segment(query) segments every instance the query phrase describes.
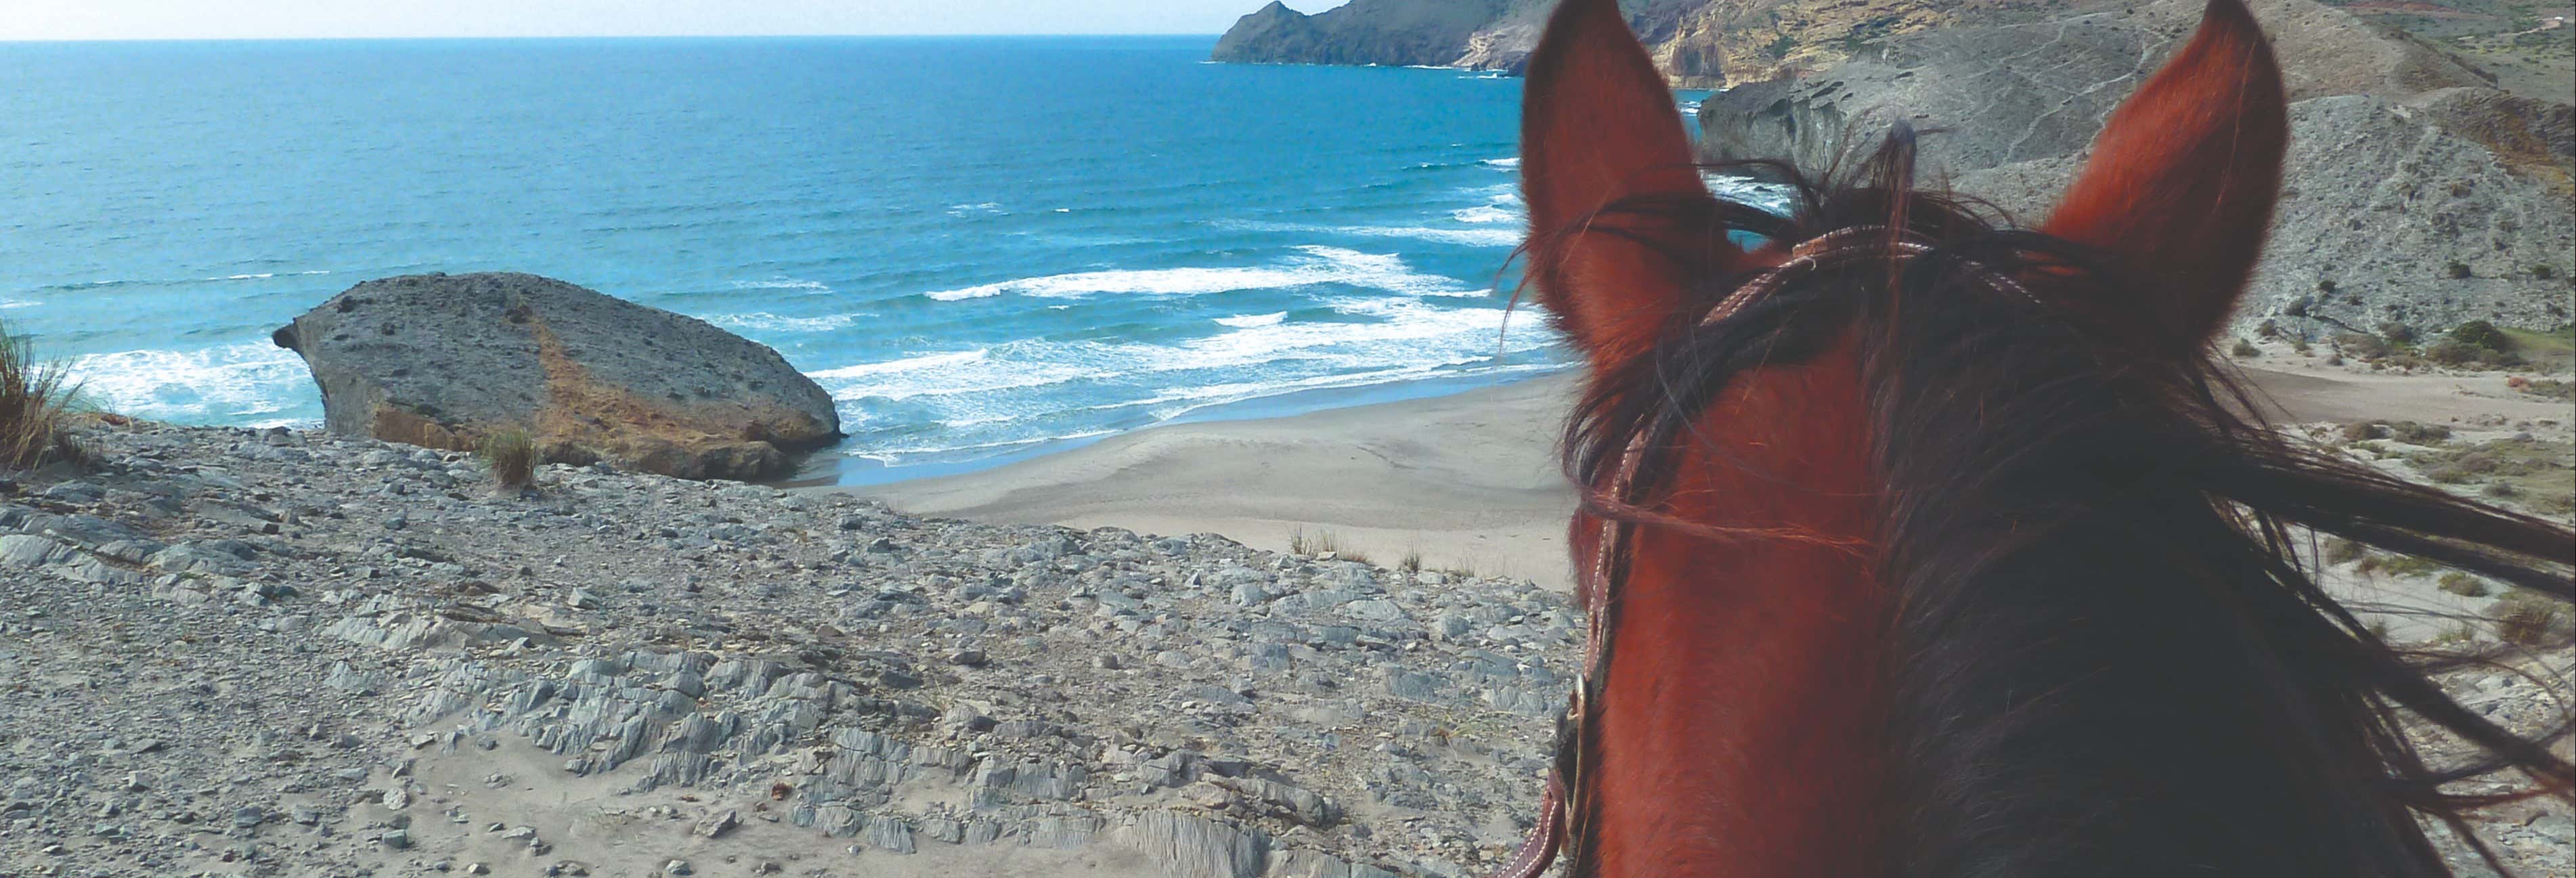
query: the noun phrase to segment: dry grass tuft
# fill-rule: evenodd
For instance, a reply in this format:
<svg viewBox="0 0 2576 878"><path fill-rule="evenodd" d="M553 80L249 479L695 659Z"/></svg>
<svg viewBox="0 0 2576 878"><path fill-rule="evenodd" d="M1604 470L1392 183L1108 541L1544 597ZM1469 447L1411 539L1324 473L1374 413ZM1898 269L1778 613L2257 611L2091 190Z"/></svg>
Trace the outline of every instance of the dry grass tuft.
<svg viewBox="0 0 2576 878"><path fill-rule="evenodd" d="M2496 621L2496 634L2507 642L2529 646L2543 645L2557 639L2569 622L2570 607L2551 598L2525 592L2516 591L2510 593L2491 611Z"/></svg>
<svg viewBox="0 0 2576 878"><path fill-rule="evenodd" d="M535 443L527 432L516 430L502 430L486 436L477 452L489 463L495 483L503 489L524 489L532 483L537 454Z"/></svg>
<svg viewBox="0 0 2576 878"><path fill-rule="evenodd" d="M88 455L73 442L65 428L77 390L60 364L36 362L26 338L9 334L5 326L0 326L0 468L30 470L57 463L86 464Z"/></svg>

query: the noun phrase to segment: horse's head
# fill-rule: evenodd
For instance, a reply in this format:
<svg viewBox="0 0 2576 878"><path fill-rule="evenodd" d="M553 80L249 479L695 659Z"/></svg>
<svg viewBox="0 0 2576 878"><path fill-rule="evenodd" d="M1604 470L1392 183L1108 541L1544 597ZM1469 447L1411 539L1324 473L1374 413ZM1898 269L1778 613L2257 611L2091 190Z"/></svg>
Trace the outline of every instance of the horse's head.
<svg viewBox="0 0 2576 878"><path fill-rule="evenodd" d="M1913 133L1900 126L1856 172L1808 185L1788 217L1711 196L1667 86L1612 0L1565 0L1529 62L1521 166L1531 221L1528 282L1591 367L1568 437L1568 470L1587 492L1572 540L1589 602L1604 627L1571 767L1578 874L1683 876L2426 875L2440 867L2406 808L2450 818L2457 808L2395 730L2393 710L2449 703L2308 580L2284 540L2283 521L2393 546L2563 594L2564 529L2427 492L2290 446L2256 422L2206 352L2254 270L2281 185L2288 111L2267 40L2240 0L2212 0L2199 31L2109 119L2085 167L2042 227L2014 230L1957 196L1913 190ZM2522 770L2562 771L2566 764L2525 739L2445 712L2443 722Z"/></svg>

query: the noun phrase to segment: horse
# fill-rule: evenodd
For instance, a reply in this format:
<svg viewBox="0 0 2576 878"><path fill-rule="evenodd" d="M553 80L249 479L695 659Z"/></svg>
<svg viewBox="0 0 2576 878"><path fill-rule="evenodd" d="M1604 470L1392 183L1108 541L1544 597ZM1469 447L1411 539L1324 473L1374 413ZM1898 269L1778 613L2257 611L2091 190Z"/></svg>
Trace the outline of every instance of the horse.
<svg viewBox="0 0 2576 878"><path fill-rule="evenodd" d="M1576 878L2412 877L2450 875L2423 821L2446 824L2498 866L2463 814L2532 795L2574 799L2561 726L2525 737L2461 706L2431 680L2484 655L2434 655L2395 648L2315 584L2316 534L2422 557L2569 603L2576 535L2560 525L2396 479L2264 424L2254 395L2211 351L2257 264L2281 189L2289 107L2268 39L2240 0L2211 0L2197 32L2109 118L2081 172L2041 225L2017 228L1981 201L1915 185L1915 132L1904 126L1799 192L1785 216L1711 196L1666 84L1612 0L1563 0L1526 65L1521 180L1531 221L1523 282L1588 367L1564 440L1565 467L1583 497L1570 531L1594 641L1562 728L1547 814L1503 874L1535 875L1561 859ZM2431 765L2408 739L2408 721L2460 739L2478 755L2464 764ZM2513 793L2469 795L2444 784L2498 775L2519 778Z"/></svg>

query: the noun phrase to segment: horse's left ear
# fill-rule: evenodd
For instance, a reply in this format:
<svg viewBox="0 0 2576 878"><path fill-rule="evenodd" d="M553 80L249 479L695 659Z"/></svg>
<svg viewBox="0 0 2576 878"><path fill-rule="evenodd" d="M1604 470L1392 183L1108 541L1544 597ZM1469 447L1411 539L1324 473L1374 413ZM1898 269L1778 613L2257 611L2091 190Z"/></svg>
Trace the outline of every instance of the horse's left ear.
<svg viewBox="0 0 2576 878"><path fill-rule="evenodd" d="M1532 225L1530 275L1542 302L1574 340L1598 362L1614 362L1643 350L1657 330L1685 305L1685 281L1708 259L1740 259L1743 254L1722 236L1685 231L1690 210L1711 200L1694 164L1694 153L1668 85L1626 23L1615 0L1564 0L1527 64L1522 142L1522 177ZM1605 206L1657 202L1654 209L1603 212Z"/></svg>
<svg viewBox="0 0 2576 878"><path fill-rule="evenodd" d="M2045 232L2107 252L2128 279L2133 301L2067 301L2068 306L2113 326L2138 326L2142 350L2163 356L2189 356L2203 347L2227 319L2259 259L2277 201L2288 134L2286 99L2277 63L2259 25L2239 0L2211 0L2199 30L2184 48L2112 115L2086 167L2045 226Z"/></svg>

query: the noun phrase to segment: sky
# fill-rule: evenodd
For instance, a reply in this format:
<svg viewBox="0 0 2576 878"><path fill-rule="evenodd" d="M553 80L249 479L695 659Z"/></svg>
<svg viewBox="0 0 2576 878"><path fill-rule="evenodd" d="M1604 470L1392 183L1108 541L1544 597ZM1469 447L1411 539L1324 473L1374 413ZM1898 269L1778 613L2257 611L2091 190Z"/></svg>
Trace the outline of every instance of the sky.
<svg viewBox="0 0 2576 878"><path fill-rule="evenodd" d="M1269 0L0 0L0 41L35 40L786 35L1115 34L1217 34ZM1290 0L1289 6L1310 13L1340 5L1344 0Z"/></svg>

